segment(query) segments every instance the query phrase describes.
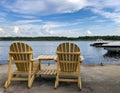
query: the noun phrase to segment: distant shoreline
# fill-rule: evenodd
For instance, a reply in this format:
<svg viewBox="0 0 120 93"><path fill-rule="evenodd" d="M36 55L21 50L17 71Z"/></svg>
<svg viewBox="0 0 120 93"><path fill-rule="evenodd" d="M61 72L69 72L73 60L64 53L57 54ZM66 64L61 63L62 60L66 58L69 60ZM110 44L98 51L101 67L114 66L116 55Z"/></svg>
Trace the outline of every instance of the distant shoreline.
<svg viewBox="0 0 120 93"><path fill-rule="evenodd" d="M65 37L51 36L47 36L45 37L0 37L0 41L14 41L18 40L21 41L91 41L99 39L108 40L120 40L120 36L87 36L73 37Z"/></svg>

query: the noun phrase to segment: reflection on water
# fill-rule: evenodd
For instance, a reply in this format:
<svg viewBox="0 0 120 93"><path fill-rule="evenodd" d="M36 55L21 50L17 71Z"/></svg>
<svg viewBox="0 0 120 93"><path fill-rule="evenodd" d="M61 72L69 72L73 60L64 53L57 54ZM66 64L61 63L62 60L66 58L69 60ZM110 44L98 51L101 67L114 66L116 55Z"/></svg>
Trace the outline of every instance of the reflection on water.
<svg viewBox="0 0 120 93"><path fill-rule="evenodd" d="M120 64L120 60L119 62L120 58L120 53L118 52L113 52L107 51L109 52L106 52L103 56L105 60L107 60L106 64L107 63L109 62L110 63L111 61L111 64Z"/></svg>
<svg viewBox="0 0 120 93"><path fill-rule="evenodd" d="M90 44L94 42L95 41L91 42L93 41L69 41L75 43L80 47L81 53L81 54L85 59L83 63L84 64L102 64L100 63L107 64L120 64L120 58L119 54L118 56L106 56L107 51L102 48L99 48L90 46ZM65 41L24 41L27 43L33 48L34 56L34 57L38 57L40 55L56 55L56 49L59 44ZM12 42L13 43L12 41L0 41L0 63L7 63L9 48ZM45 62L50 63L55 63L52 61L45 61ZM44 63L44 61L42 62Z"/></svg>
<svg viewBox="0 0 120 93"><path fill-rule="evenodd" d="M120 52L112 51L107 51L109 52L105 52L107 53L102 56L106 57L109 57L120 58Z"/></svg>

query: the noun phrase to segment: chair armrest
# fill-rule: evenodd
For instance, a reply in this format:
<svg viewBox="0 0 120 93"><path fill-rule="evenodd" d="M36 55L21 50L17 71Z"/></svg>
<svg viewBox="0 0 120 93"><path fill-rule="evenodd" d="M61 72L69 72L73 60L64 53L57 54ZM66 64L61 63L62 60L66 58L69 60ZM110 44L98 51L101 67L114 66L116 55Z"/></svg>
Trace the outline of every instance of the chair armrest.
<svg viewBox="0 0 120 93"><path fill-rule="evenodd" d="M8 61L9 63L10 59L9 57L7 61Z"/></svg>
<svg viewBox="0 0 120 93"><path fill-rule="evenodd" d="M57 63L57 56L55 56L54 59Z"/></svg>
<svg viewBox="0 0 120 93"><path fill-rule="evenodd" d="M31 59L31 61L35 61L39 59L38 57L36 58Z"/></svg>
<svg viewBox="0 0 120 93"><path fill-rule="evenodd" d="M84 57L82 56L80 56L80 60L81 64L84 59ZM57 56L55 56L54 59L57 63Z"/></svg>
<svg viewBox="0 0 120 93"><path fill-rule="evenodd" d="M81 64L84 59L84 57L82 56L80 56L80 62Z"/></svg>
<svg viewBox="0 0 120 93"><path fill-rule="evenodd" d="M10 62L11 61L12 63L12 58L8 58L8 60L6 61Z"/></svg>

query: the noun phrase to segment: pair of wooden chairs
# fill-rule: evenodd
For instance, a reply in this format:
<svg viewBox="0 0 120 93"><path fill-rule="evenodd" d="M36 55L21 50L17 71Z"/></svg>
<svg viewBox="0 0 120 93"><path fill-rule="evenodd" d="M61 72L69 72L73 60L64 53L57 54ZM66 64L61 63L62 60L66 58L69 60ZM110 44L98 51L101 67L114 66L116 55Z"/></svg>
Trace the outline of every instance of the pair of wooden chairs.
<svg viewBox="0 0 120 93"><path fill-rule="evenodd" d="M7 88L10 84L12 80L26 80L28 81L28 85L29 89L31 87L36 74L40 67L40 63L39 62L35 62L33 61L38 59L33 59L33 52L32 48L28 45L24 43L20 42L14 42L10 47L9 57L8 62L8 78L6 82L5 83L5 88ZM80 72L80 64L82 60L81 61L80 54L80 50L78 46L76 44L70 43L66 42L68 43L63 43L58 46L57 49L57 59L56 57L57 64L56 75L55 88L57 88L59 84L59 82L77 82L80 89L82 89L81 83ZM17 70L16 69L13 73L12 70L12 63L14 62L16 64ZM72 76L75 76L75 78L68 78ZM21 75L25 76L27 76L23 78Z"/></svg>

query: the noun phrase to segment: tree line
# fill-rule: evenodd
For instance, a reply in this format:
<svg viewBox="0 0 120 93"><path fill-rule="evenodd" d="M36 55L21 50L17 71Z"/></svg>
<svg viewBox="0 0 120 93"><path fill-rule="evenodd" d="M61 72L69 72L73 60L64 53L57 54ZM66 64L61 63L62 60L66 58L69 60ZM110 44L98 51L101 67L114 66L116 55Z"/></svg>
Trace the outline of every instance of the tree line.
<svg viewBox="0 0 120 93"><path fill-rule="evenodd" d="M120 40L120 36L86 36L72 37L64 37L50 36L52 37L49 36L47 37L0 37L0 41L17 41L15 40L22 41L64 41L62 40L66 41L70 41L68 40L72 41L76 40L75 41L85 40L83 41L88 40L86 41L91 40L95 40L99 39L108 40Z"/></svg>

